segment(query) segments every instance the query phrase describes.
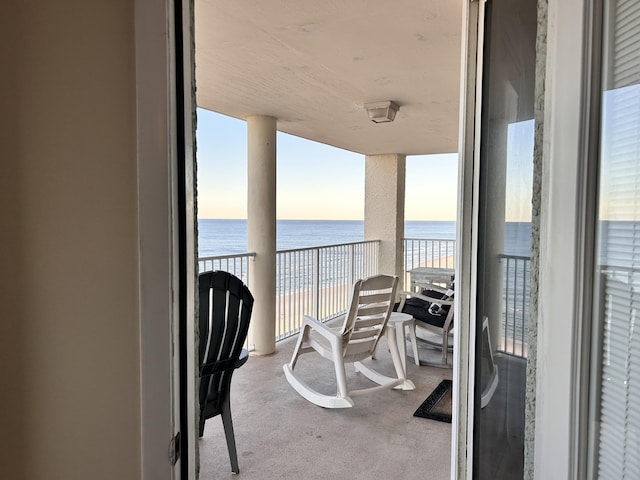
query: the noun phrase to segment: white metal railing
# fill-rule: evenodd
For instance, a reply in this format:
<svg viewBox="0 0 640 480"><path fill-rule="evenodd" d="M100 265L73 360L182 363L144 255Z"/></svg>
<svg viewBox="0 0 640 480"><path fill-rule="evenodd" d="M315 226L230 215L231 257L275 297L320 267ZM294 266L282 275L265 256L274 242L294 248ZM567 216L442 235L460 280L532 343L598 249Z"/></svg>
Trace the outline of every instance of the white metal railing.
<svg viewBox="0 0 640 480"><path fill-rule="evenodd" d="M528 357L528 337L530 289L530 257L504 254L499 256L503 264L504 281L503 286L503 307L501 341L498 347L499 351L524 358Z"/></svg>
<svg viewBox="0 0 640 480"><path fill-rule="evenodd" d="M378 261L379 241L366 241L316 247L278 251L276 258L276 341L297 334L304 315L312 315L321 320L328 320L343 313L347 308L353 282L359 278L364 278L378 273ZM503 312L500 351L517 356L526 357L528 353L527 342L528 330L530 278L530 257L504 254L500 256L504 268L503 299ZM405 239L405 272L420 266L431 266L435 268L454 268L455 240L423 239ZM199 258L199 271L222 270L232 273L248 284L250 273L249 265L256 253L241 254Z"/></svg>
<svg viewBox="0 0 640 480"><path fill-rule="evenodd" d="M276 340L280 340L296 334L299 330L304 315L312 315L321 320L328 320L337 316L346 311L350 297L352 284L359 278L365 278L378 273L378 261L379 241L366 241L324 246L278 251L276 255ZM199 272L215 270L223 270L231 273L242 279L245 284L249 284L250 262L256 253L244 253L242 254L198 258Z"/></svg>
<svg viewBox="0 0 640 480"><path fill-rule="evenodd" d="M404 260L405 272L418 267L449 268L454 268L455 264L455 247L456 243L455 239L432 239L404 238Z"/></svg>
<svg viewBox="0 0 640 480"><path fill-rule="evenodd" d="M422 267L454 269L455 265L455 245L456 241L453 239L434 239L404 238L404 289L410 290L411 278L410 271L416 268Z"/></svg>
<svg viewBox="0 0 640 480"><path fill-rule="evenodd" d="M527 357L528 351L528 330L530 283L530 257L504 254L499 256L503 264L503 301L501 335L501 342L498 349L502 352L521 357ZM455 267L455 239L429 239L407 238L404 241L404 258L405 282L409 282L409 271L418 267L427 267L451 269Z"/></svg>
<svg viewBox="0 0 640 480"><path fill-rule="evenodd" d="M249 262L255 257L255 253L243 253L241 254L226 255L220 256L204 257L198 258L199 273L209 271L220 270L228 272L241 279L245 284L249 285Z"/></svg>
<svg viewBox="0 0 640 480"><path fill-rule="evenodd" d="M321 320L327 320L346 312L350 298L351 287L355 280L378 274L378 259L379 241L365 241L309 248L286 250L277 252L276 265L276 340L280 340L296 334L299 330L304 315L312 315Z"/></svg>

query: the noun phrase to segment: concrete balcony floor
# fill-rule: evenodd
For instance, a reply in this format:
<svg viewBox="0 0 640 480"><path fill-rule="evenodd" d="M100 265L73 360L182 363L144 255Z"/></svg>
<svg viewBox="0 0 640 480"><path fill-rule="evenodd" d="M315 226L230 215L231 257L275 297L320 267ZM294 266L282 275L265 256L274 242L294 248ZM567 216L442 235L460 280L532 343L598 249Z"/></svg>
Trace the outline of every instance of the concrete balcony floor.
<svg viewBox="0 0 640 480"><path fill-rule="evenodd" d="M239 477L232 475L221 420L218 416L207 421L203 438L199 440L202 479L329 479L338 478L374 480L379 479L448 479L450 475L451 424L415 417L414 412L443 378L451 378L452 370L416 365L408 358L408 377L417 385L414 391L389 390L354 398L355 406L348 409L324 409L311 404L296 393L284 378L282 365L289 361L295 342L295 338L277 343L277 353L263 357L253 357L233 375L231 402L240 471ZM299 358L296 370L306 382L323 393L335 393L335 376L332 363L312 352ZM390 375L394 372L385 337L380 343L376 360L370 360L380 372ZM355 371L352 365L347 365L347 377L350 386L365 387L375 385Z"/></svg>

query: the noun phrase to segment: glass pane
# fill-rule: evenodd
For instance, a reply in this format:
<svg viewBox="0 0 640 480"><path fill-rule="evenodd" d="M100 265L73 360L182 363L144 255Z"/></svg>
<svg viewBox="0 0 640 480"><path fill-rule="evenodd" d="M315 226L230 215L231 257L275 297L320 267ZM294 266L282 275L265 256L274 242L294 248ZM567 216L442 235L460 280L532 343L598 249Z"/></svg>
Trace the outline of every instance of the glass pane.
<svg viewBox="0 0 640 480"><path fill-rule="evenodd" d="M535 46L536 36L536 0L518 1L494 0L487 3L483 88L479 231L476 363L476 395L474 435L474 478L491 480L523 478L524 458L524 420L529 304L534 127Z"/></svg>
<svg viewBox="0 0 640 480"><path fill-rule="evenodd" d="M640 303L640 4L636 1L621 0L605 2L603 81L601 116L597 246L594 305L597 344L595 354L596 361L595 376L596 392L594 415L591 424L595 429L592 436L595 440L592 457L595 462L593 476L597 478L640 479Z"/></svg>

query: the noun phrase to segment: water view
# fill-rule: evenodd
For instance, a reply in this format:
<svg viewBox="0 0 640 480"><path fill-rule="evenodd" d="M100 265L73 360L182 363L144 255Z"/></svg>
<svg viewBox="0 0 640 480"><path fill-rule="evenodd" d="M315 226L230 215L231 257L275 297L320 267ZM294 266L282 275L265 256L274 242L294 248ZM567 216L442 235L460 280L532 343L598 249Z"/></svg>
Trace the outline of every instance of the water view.
<svg viewBox="0 0 640 480"><path fill-rule="evenodd" d="M361 241L364 239L364 222L360 220L277 220L277 250L283 250ZM247 219L200 219L198 223L199 231L199 256L204 257L242 253L247 252ZM405 226L405 238L455 239L455 229L456 223L452 221L406 221Z"/></svg>

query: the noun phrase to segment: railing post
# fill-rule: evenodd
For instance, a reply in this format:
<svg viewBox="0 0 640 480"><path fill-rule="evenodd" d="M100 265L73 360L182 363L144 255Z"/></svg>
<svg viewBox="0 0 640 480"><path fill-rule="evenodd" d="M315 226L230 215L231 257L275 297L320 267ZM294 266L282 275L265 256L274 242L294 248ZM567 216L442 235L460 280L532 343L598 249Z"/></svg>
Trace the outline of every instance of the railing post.
<svg viewBox="0 0 640 480"><path fill-rule="evenodd" d="M312 263L312 285L313 305L313 309L314 317L318 319L320 318L319 291L320 289L320 282L319 278L320 276L319 253L319 249L313 249Z"/></svg>
<svg viewBox="0 0 640 480"><path fill-rule="evenodd" d="M348 268L347 272L348 282L349 284L353 284L355 281L354 274L355 270L354 265L354 245L352 244L348 246L348 253L347 264Z"/></svg>
<svg viewBox="0 0 640 480"><path fill-rule="evenodd" d="M512 344L512 352L510 353L515 353L516 347L516 337L517 339L516 330L516 324L517 322L516 317L518 294L518 287L517 283L518 277L518 268L521 260L516 259L514 263L514 269L513 280L514 284L513 291L513 326L512 333L513 337Z"/></svg>
<svg viewBox="0 0 640 480"><path fill-rule="evenodd" d="M502 316L502 320L504 323L504 334L503 332L504 351L508 353L508 315L510 284L509 286L510 274L509 270L510 264L510 258L506 258L506 262L502 262L505 258L500 257L499 261L505 265L504 284L504 308Z"/></svg>
<svg viewBox="0 0 640 480"><path fill-rule="evenodd" d="M524 260L523 263L524 272L523 277L523 285L522 292L523 290L522 301L522 321L521 334L522 356L527 356L524 354L525 336L525 319L527 319L527 328L528 330L529 318L528 319L529 312L527 306L528 298L530 290L527 287L527 282L530 281L530 260ZM527 271L529 272L527 275Z"/></svg>

